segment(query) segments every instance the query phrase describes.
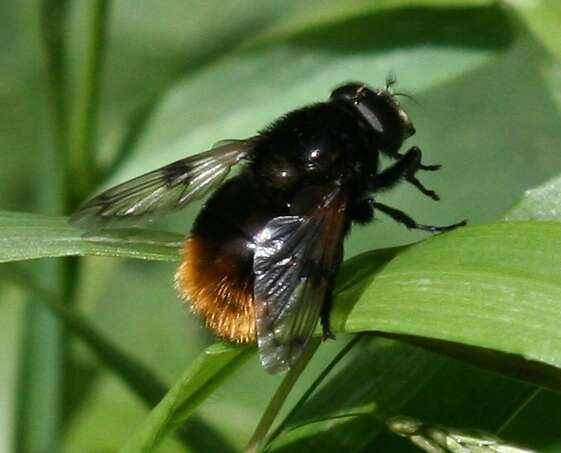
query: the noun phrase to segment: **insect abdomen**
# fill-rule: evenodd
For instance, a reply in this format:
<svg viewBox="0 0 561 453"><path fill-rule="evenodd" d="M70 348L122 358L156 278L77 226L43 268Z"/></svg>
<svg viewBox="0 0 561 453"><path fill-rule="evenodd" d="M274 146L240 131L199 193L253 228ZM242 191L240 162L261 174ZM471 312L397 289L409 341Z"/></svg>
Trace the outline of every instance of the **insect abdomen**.
<svg viewBox="0 0 561 453"><path fill-rule="evenodd" d="M244 173L229 180L211 196L195 221L191 234L184 244L183 261L175 275L176 286L184 299L192 309L215 334L230 341L241 343L254 341L256 336L253 291L254 278L253 267L254 244L253 237L265 224L271 218L284 213L274 207L275 203L263 197L261 191L255 189L252 174Z"/></svg>
<svg viewBox="0 0 561 453"><path fill-rule="evenodd" d="M184 247L184 257L175 277L176 287L194 312L201 318L205 325L217 335L230 341L240 343L251 342L255 340L255 318L253 304L253 279L251 274L243 273L241 263L237 262L237 257L229 256L214 249L213 245L206 242L204 238L193 235L186 240Z"/></svg>

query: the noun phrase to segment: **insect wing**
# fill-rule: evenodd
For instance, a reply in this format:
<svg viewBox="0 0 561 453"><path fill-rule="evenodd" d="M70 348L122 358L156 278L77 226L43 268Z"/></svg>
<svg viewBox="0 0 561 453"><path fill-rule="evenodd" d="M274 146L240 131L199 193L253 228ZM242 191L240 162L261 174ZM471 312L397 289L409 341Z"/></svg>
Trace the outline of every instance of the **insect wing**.
<svg viewBox="0 0 561 453"><path fill-rule="evenodd" d="M128 226L148 221L155 217L180 209L192 201L201 198L220 184L228 174L231 167L252 152L255 139L223 141L216 147L207 151L172 163L111 188L83 204L71 218L70 223L79 227L91 229Z"/></svg>
<svg viewBox="0 0 561 453"><path fill-rule="evenodd" d="M268 222L257 238L253 268L255 276L254 291L257 337L262 366L270 373L283 371L291 367L300 356L316 327L324 303L329 294L335 273L342 257L342 251L345 199L338 189L332 190L324 196L321 206L307 216L287 216L277 217Z"/></svg>

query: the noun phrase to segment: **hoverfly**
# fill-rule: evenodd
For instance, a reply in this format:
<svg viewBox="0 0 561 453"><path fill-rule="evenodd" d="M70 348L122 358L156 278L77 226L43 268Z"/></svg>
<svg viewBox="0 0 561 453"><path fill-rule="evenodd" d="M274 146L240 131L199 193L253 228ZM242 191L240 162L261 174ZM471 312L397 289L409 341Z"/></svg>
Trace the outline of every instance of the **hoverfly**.
<svg viewBox="0 0 561 453"><path fill-rule="evenodd" d="M412 184L424 194L438 201L437 193L424 187L416 175L419 170L434 171L441 166L422 164L421 151L416 145L404 153L398 152L404 141L415 133L415 128L390 88L372 89L362 83L347 83L334 90L327 101L306 106L288 113L254 136L243 140L229 140L197 155L182 159L111 188L82 205L70 220L74 225L91 229L119 226L131 221L144 221L181 208L211 192L210 197L198 215L184 245L182 262L175 276L177 290L209 329L220 337L238 343L257 342L263 367L272 374L290 368L299 357L320 320L324 338L332 337L329 320L334 279L343 257L343 240L354 222L364 225L372 220L376 210L411 228L432 232L442 232L464 225L466 221L444 226L419 224L404 212L376 201L373 196L378 191L389 189L402 180ZM380 152L395 161L385 169L379 167ZM239 163L242 168L239 173L225 181L230 169Z"/></svg>

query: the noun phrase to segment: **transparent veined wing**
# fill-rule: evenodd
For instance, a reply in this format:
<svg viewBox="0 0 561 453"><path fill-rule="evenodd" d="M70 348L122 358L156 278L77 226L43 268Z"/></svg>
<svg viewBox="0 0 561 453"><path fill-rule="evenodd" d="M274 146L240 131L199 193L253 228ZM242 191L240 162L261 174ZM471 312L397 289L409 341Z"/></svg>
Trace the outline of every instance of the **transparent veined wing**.
<svg viewBox="0 0 561 453"><path fill-rule="evenodd" d="M217 187L224 179L232 167L250 154L254 148L255 137L244 140L232 140L221 142L208 151L177 161L108 189L79 207L70 219L70 223L78 227L92 229L128 226L148 221L155 217L180 209L192 201L202 197Z"/></svg>
<svg viewBox="0 0 561 453"><path fill-rule="evenodd" d="M346 198L339 188L324 188L318 207L305 216L287 216L277 217L269 221L257 237L253 268L255 276L254 292L257 338L262 366L270 373L283 371L291 367L299 358L316 327L323 307L331 292L335 273L342 258Z"/></svg>

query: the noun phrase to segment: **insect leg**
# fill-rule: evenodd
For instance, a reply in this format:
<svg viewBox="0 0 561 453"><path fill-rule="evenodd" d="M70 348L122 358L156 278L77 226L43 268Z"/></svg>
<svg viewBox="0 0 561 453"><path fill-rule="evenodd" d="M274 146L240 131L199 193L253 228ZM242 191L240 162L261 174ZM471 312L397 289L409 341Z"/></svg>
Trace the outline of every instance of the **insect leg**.
<svg viewBox="0 0 561 453"><path fill-rule="evenodd" d="M448 231L461 226L465 226L467 222L466 220L450 225L439 226L422 224L417 223L414 219L402 211L378 202L372 200L371 203L374 209L377 209L384 213L397 222L402 224L411 229L416 229L426 231L432 233L436 233Z"/></svg>
<svg viewBox="0 0 561 453"><path fill-rule="evenodd" d="M416 170L431 171L436 171L442 168L442 165L439 164L427 165L420 163L419 164ZM394 155L392 155L392 157L398 160L403 158L407 154L397 153ZM415 148L419 149L418 148L417 146L412 147Z"/></svg>
<svg viewBox="0 0 561 453"><path fill-rule="evenodd" d="M437 165L423 165L421 162L422 153L419 147L414 146L404 154L395 154L400 157L397 162L377 175L373 180L371 184L371 190L377 190L391 188L403 178L417 188L424 194L436 201L440 199L436 192L427 188L417 179L415 175L418 170L425 170L434 171L441 167Z"/></svg>
<svg viewBox="0 0 561 453"><path fill-rule="evenodd" d="M418 168L419 170L430 171L436 171L442 168L442 165L439 164L427 165L420 163ZM392 158L398 160L404 157L405 155L401 153L397 152L388 155ZM414 146L411 148L417 148L418 150L418 146Z"/></svg>
<svg viewBox="0 0 561 453"><path fill-rule="evenodd" d="M427 165L420 163L418 169L426 171L436 171L438 170L443 166L439 164Z"/></svg>
<svg viewBox="0 0 561 453"><path fill-rule="evenodd" d="M371 199L361 199L349 205L348 210L348 214L351 220L359 224L365 225L371 222L373 218L373 208L371 203Z"/></svg>
<svg viewBox="0 0 561 453"><path fill-rule="evenodd" d="M320 318L322 329L322 338L324 341L328 339L335 339L335 335L331 331L330 319L330 315L333 299L333 293L332 295L333 288L333 284L331 284L327 291L325 300L320 313Z"/></svg>
<svg viewBox="0 0 561 453"><path fill-rule="evenodd" d="M334 265L330 269L326 269L326 285L325 298L320 313L320 318L322 329L322 338L324 341L328 339L335 339L335 335L332 333L330 320L331 310L333 303L333 291L335 283L335 278L337 270L343 260L344 250L341 242L338 246L333 259Z"/></svg>

